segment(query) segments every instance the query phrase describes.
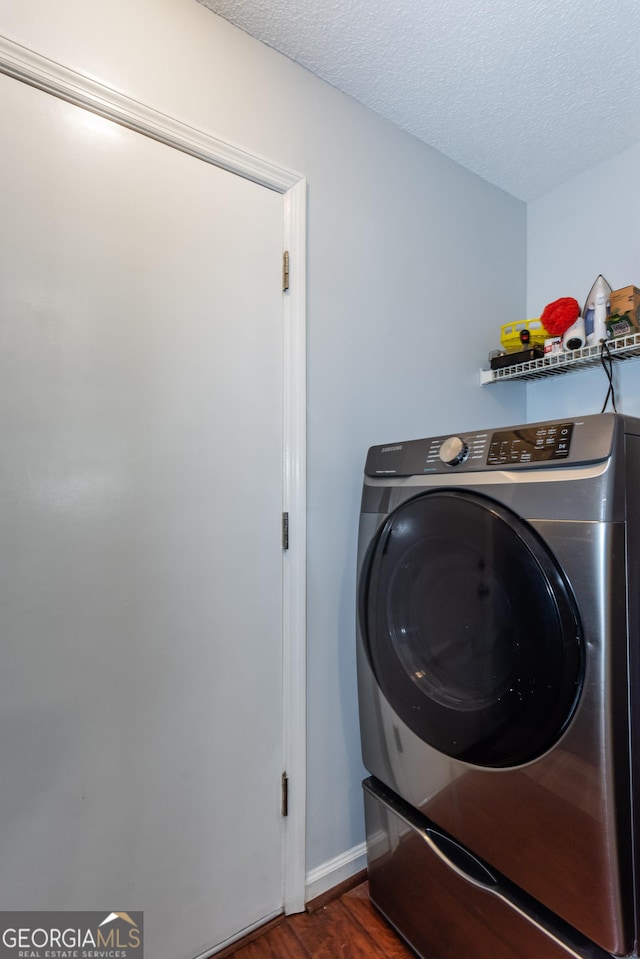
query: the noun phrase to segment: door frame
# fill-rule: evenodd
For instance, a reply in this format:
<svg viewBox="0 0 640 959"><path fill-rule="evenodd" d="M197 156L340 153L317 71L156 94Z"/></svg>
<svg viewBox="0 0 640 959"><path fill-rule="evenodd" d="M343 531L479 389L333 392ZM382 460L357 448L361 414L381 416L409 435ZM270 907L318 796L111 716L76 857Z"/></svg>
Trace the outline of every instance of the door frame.
<svg viewBox="0 0 640 959"><path fill-rule="evenodd" d="M289 514L288 550L283 551L283 664L283 759L288 780L288 814L283 824L283 906L286 914L304 910L306 821L306 201L307 191L306 178L184 123L15 42L0 35L0 72L169 146L283 195L283 250L289 251L289 288L283 295L283 511Z"/></svg>

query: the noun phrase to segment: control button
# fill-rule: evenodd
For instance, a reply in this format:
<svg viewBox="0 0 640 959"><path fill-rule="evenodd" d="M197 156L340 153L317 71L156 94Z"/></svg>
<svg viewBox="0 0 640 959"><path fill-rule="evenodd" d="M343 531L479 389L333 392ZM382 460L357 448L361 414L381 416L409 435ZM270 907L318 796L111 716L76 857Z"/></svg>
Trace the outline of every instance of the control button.
<svg viewBox="0 0 640 959"><path fill-rule="evenodd" d="M445 440L440 447L439 454L441 461L447 465L454 466L462 462L468 456L468 445L462 438L455 436Z"/></svg>

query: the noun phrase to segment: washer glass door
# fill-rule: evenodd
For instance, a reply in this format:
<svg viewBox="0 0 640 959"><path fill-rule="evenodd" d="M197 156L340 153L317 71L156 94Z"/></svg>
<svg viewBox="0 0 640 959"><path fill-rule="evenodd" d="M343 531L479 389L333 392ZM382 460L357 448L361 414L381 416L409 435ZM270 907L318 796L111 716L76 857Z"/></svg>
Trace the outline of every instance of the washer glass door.
<svg viewBox="0 0 640 959"><path fill-rule="evenodd" d="M421 739L448 755L477 765L501 767L524 763L543 753L558 739L573 714L582 683L583 665L581 633L575 601L560 567L533 529L509 510L485 496L454 490L426 492L404 503L386 519L372 546L361 584L360 604L365 647L378 684L396 713Z"/></svg>

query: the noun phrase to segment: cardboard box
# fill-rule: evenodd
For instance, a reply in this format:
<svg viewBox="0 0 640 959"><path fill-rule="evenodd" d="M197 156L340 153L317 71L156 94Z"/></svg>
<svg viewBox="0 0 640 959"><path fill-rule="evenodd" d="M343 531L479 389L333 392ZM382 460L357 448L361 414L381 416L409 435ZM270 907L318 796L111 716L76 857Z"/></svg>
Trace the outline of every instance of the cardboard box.
<svg viewBox="0 0 640 959"><path fill-rule="evenodd" d="M628 286L612 292L610 296L610 313L611 317L615 316L627 318L634 330L640 329L640 289L634 286Z"/></svg>
<svg viewBox="0 0 640 959"><path fill-rule="evenodd" d="M607 333L607 337L613 339L625 336L636 335L638 330L632 319L632 312L621 315L614 314L606 318L605 324Z"/></svg>

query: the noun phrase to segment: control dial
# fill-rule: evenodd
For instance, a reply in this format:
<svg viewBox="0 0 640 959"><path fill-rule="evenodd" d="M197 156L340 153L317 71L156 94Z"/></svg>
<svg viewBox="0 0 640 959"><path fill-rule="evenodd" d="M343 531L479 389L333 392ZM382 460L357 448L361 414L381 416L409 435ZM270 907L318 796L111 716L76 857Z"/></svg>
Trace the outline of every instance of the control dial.
<svg viewBox="0 0 640 959"><path fill-rule="evenodd" d="M468 445L463 439L457 436L453 436L445 440L441 445L439 451L439 457L443 463L450 466L454 466L464 461L468 453Z"/></svg>

